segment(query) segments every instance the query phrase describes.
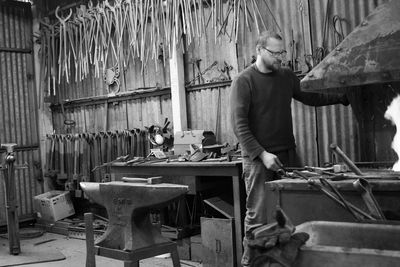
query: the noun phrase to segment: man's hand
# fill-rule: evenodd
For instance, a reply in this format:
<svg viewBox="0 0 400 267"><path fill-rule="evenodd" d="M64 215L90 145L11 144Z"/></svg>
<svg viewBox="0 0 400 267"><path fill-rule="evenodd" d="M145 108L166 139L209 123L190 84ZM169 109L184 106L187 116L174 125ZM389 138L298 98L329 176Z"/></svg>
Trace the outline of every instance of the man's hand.
<svg viewBox="0 0 400 267"><path fill-rule="evenodd" d="M341 101L340 101L342 105L346 106L350 105L350 102L346 94L343 94L341 97Z"/></svg>
<svg viewBox="0 0 400 267"><path fill-rule="evenodd" d="M264 151L259 156L263 163L266 168L273 171L277 171L282 168L283 164L280 161L278 157L274 154Z"/></svg>

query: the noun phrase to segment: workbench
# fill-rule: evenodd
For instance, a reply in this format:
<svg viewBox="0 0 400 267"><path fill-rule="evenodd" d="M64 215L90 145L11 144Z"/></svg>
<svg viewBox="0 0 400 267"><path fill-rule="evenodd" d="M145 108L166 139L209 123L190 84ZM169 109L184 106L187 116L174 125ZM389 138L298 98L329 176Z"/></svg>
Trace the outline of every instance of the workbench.
<svg viewBox="0 0 400 267"><path fill-rule="evenodd" d="M241 262L242 252L243 222L245 214L245 192L244 181L241 179L242 175L242 165L241 161L235 161L231 162L152 162L154 163L149 162L124 166L124 163L115 163L111 165L111 180L119 180L126 175L130 177L135 176L139 177L142 176L209 176L225 178L229 176L232 180L232 186L234 209L234 235L236 250L237 265Z"/></svg>

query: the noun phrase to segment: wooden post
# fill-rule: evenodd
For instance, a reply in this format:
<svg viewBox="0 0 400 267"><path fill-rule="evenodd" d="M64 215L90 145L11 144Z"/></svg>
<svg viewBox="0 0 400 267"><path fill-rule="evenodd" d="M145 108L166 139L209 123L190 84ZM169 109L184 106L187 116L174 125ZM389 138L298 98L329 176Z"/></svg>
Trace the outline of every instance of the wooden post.
<svg viewBox="0 0 400 267"><path fill-rule="evenodd" d="M85 229L86 249L86 267L94 267L96 266L95 257L94 237L93 220L93 214L91 213L85 213L84 215Z"/></svg>
<svg viewBox="0 0 400 267"><path fill-rule="evenodd" d="M180 48L176 46L176 41L174 38L172 53L169 63L170 63L171 94L172 105L173 123L174 132L180 131L187 130L187 119L186 96L185 84L184 73L184 67L183 54Z"/></svg>

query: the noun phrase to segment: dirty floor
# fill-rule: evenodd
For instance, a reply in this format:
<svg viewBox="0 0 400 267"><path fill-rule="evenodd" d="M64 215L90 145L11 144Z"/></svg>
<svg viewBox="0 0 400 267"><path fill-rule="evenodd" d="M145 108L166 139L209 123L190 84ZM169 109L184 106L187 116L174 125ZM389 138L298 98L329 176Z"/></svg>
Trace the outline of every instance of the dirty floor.
<svg viewBox="0 0 400 267"><path fill-rule="evenodd" d="M11 265L14 266L41 267L76 267L85 266L86 249L85 240L75 239L69 238L63 235L48 233L36 238L21 240L21 250L23 251L25 247L33 247L38 251L48 251L53 250L60 252L65 256L64 260L32 264L16 265ZM170 258L162 258L154 257L156 258L151 258L140 261L140 267L166 267L173 266ZM17 256L8 255L8 242L2 242L0 249L0 266L9 266L10 262L12 262L12 257L19 257ZM96 256L96 267L123 267L123 262L98 256ZM184 267L188 266L191 267L202 267L201 263L184 260L181 260L181 266ZM48 241L50 242L40 243L43 241Z"/></svg>

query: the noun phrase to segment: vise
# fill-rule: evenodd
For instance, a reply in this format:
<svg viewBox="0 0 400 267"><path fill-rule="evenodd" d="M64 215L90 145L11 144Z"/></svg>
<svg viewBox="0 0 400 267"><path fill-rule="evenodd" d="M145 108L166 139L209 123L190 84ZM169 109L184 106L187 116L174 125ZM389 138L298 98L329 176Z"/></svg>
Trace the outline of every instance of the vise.
<svg viewBox="0 0 400 267"><path fill-rule="evenodd" d="M182 185L162 183L152 184L149 182L144 183L139 179L125 179L125 181L117 181L104 183L82 182L80 184L81 188L90 199L106 208L109 219L109 224L105 233L96 242L97 246L111 249L127 251L134 251L140 249L147 248L170 241L162 236L159 227L153 225L150 219L150 211L155 208L159 208L164 206L182 196L188 192L188 186Z"/></svg>
<svg viewBox="0 0 400 267"><path fill-rule="evenodd" d="M19 231L19 222L17 208L18 210L17 197L16 187L15 180L15 166L14 164L16 160L15 155L15 146L18 144L12 143L5 143L0 146L6 148L5 164L0 168L3 173L4 179L4 187L6 197L7 221L7 225L9 244L9 253L12 255L18 255L21 251Z"/></svg>

